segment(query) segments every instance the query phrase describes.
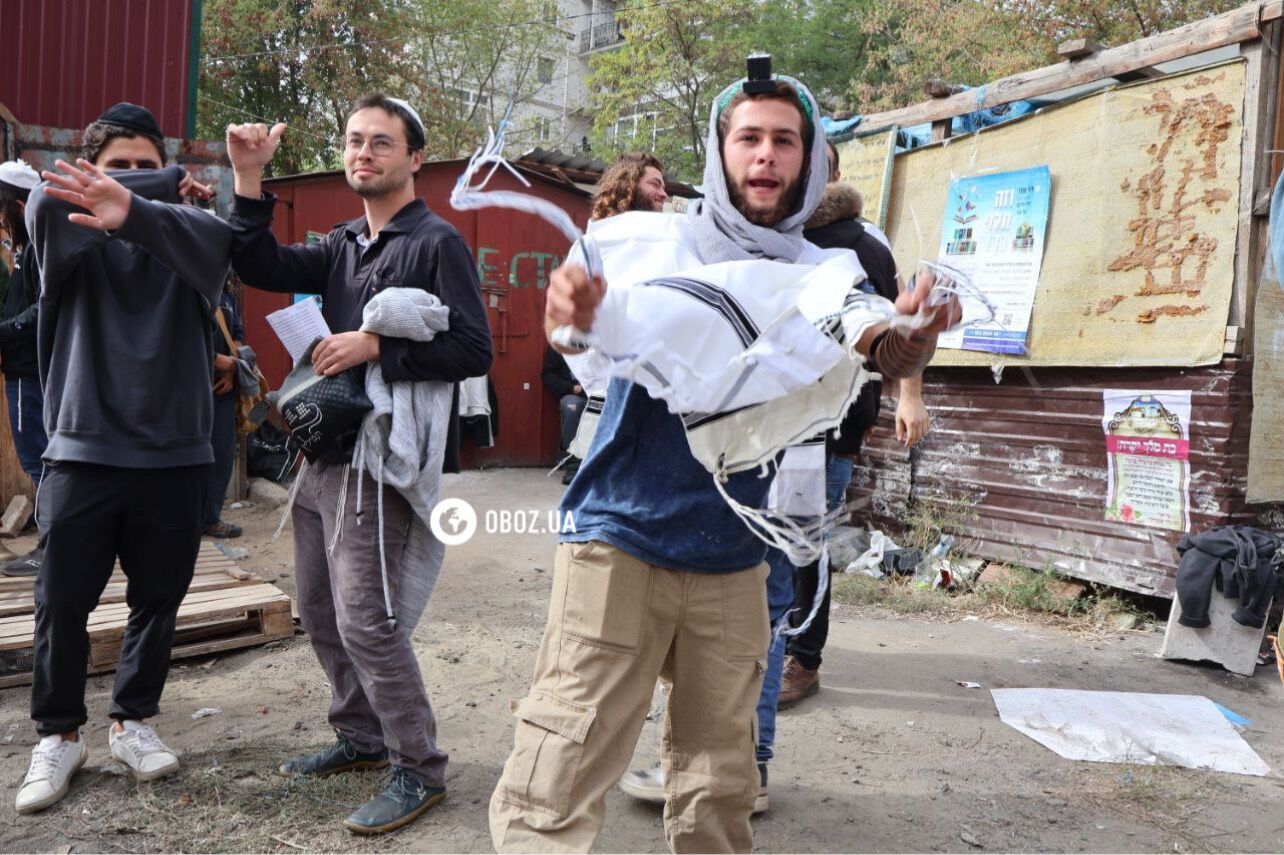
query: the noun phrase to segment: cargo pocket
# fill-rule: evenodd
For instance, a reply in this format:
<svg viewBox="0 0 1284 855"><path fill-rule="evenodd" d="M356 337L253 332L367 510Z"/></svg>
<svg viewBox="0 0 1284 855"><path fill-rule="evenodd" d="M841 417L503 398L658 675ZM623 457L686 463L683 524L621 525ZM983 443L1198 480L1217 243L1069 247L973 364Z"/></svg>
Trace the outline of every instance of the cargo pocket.
<svg viewBox="0 0 1284 855"><path fill-rule="evenodd" d="M525 698L512 702L512 711L518 720L514 752L502 780L504 795L507 800L521 808L542 814L555 822L566 819L570 810L570 800L578 777L585 744L596 713L594 708L574 703L540 691L534 691Z"/></svg>
<svg viewBox="0 0 1284 855"><path fill-rule="evenodd" d="M722 642L723 654L728 661L740 663L765 661L771 640L771 632L766 593L766 583L769 570L767 563L751 569L722 576L723 587Z"/></svg>
<svg viewBox="0 0 1284 855"><path fill-rule="evenodd" d="M644 623L650 604L653 574L648 565L620 550L599 542L590 541L586 543L564 545L566 560L562 570L566 582L562 630L566 635L582 644L632 656L638 653L642 640Z"/></svg>

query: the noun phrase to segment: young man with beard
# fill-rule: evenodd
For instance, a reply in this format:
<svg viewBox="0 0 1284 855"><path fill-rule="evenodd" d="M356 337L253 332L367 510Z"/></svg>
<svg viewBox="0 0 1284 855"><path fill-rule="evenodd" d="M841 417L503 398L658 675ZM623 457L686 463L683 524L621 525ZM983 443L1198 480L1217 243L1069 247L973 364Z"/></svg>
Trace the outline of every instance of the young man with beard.
<svg viewBox="0 0 1284 855"><path fill-rule="evenodd" d="M668 199L662 165L653 154L639 151L624 154L604 172L596 187L590 219L591 224L631 211L660 212ZM569 452L578 432L584 411L589 402L588 392L573 373L561 353L550 346L545 353L542 375L543 385L559 401L561 453ZM571 483L581 462L578 457L571 456L565 466L563 484ZM604 394L604 387L589 390L599 397Z"/></svg>
<svg viewBox="0 0 1284 855"><path fill-rule="evenodd" d="M672 683L665 736L666 836L673 851L748 852L753 844L749 818L760 783L754 760L754 715L769 638L763 545L728 506L688 446L681 419L637 385L614 379L591 450L561 504L577 523L558 547L549 615L529 695L513 706L517 721L515 745L490 803L492 840L499 851L584 852L591 848L604 820L604 796L625 771L661 673ZM703 199L672 224L678 237L656 250L656 277L674 272L664 260L695 254L703 264L760 258L814 265L827 256L802 238L802 225L820 200L828 176L817 106L806 88L778 79L767 93L746 94L741 80L718 96L712 110ZM958 310L953 303L930 311L931 324L910 338L876 324L856 344L890 377L914 372L932 354L936 337ZM588 331L608 283L569 263L552 274L546 305L546 333L564 324ZM726 488L742 502L761 505L769 485L752 472L731 477ZM897 299L897 310L911 314L925 307L926 287ZM622 222L620 228L643 228L641 221Z"/></svg>
<svg viewBox="0 0 1284 855"><path fill-rule="evenodd" d="M228 127L227 140L235 177L233 265L246 285L272 291L323 295L323 314L332 333L315 348L312 359L318 373L329 375L376 362L388 384L430 381L453 383L488 372L492 359L490 336L474 259L460 234L416 197L414 178L422 163L425 129L417 113L404 101L376 93L359 98L347 120L342 154L348 183L362 201L365 216L339 225L316 245L279 246L271 231L275 197L261 190L261 173L276 149L285 126L237 125ZM444 798L447 755L436 745L436 725L410 638L423 609L390 622L384 609L388 592L432 584L426 575L437 571L410 560L406 548L416 512L401 491L351 470L353 447L349 446L306 465L292 512L298 605L302 622L333 690L329 719L337 737L333 745L281 763L279 774L317 776L392 764L385 791L349 815L343 825L355 833L381 833L406 825ZM427 342L361 332L364 307L383 290L418 287L437 297L449 311L449 328ZM443 470L459 472L457 412L451 411ZM368 518L359 525L357 497L362 495ZM375 522L376 497L381 494L381 522ZM387 590L381 572L381 560L387 563Z"/></svg>
<svg viewBox="0 0 1284 855"><path fill-rule="evenodd" d="M149 110L120 102L85 129L79 169L62 161L31 194L24 214L40 276L38 349L48 437L38 508L47 543L35 586L35 635L31 710L41 737L15 801L19 814L41 810L60 800L89 752L79 731L87 719L84 694L89 645L86 623L118 560L128 581L129 616L112 692L110 753L145 781L177 770L178 758L143 720L155 715L167 675L177 612L192 578L200 540L202 503L211 454L211 370L214 359L209 327L227 269L232 234L225 224L205 211L176 203L190 189L209 195L178 167L161 169L166 159L160 128Z"/></svg>
<svg viewBox="0 0 1284 855"><path fill-rule="evenodd" d="M638 151L624 154L604 172L596 187L590 221L597 221L630 211L661 211L668 198L661 162L651 153Z"/></svg>

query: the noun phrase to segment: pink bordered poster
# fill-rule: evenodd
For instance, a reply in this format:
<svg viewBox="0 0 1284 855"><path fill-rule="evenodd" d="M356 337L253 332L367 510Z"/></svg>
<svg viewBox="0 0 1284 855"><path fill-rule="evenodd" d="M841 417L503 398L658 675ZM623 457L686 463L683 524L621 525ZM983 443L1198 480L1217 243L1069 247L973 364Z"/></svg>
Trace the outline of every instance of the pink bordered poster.
<svg viewBox="0 0 1284 855"><path fill-rule="evenodd" d="M1191 395L1189 391L1164 391L1103 390L1104 405L1103 426L1106 440L1108 467L1108 482L1105 519L1130 525L1185 531L1190 527L1189 507Z"/></svg>

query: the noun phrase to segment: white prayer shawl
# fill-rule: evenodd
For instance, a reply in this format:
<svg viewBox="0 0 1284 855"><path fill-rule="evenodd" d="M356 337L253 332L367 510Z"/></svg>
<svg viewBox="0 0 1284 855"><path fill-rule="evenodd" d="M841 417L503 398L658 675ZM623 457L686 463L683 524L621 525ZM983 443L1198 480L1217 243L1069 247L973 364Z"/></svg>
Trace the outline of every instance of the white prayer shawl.
<svg viewBox="0 0 1284 855"><path fill-rule="evenodd" d="M375 523L379 526L380 562L388 615L405 635L412 633L426 608L442 564L445 548L431 533L429 517L439 498L440 478L451 411L452 384L433 381L407 381L390 383L384 379L378 361L369 364L366 374L366 392L374 407L362 423L352 466L356 470L358 519L367 518L361 495L361 472L368 472L378 484L392 486L408 501L414 513L402 558L401 580L394 599L390 596L383 545L382 490L377 491ZM425 342L448 329L449 311L436 296L416 287L387 288L374 296L364 308L361 331Z"/></svg>
<svg viewBox="0 0 1284 855"><path fill-rule="evenodd" d="M824 458L794 447L839 424L868 376L854 344L865 330L895 314L890 302L855 288L866 277L853 252L841 249L824 250L809 244L797 264L760 260L701 265L687 217L635 211L605 220L586 237L599 257L609 287L586 339L593 349L567 358L574 374L587 389L611 375L633 380L682 417L692 453L711 474L728 503L756 534L801 565L817 558L822 548L821 533L829 521L824 504ZM769 508L746 508L726 493L722 482L732 473L768 466L787 448L779 469L805 490L777 483ZM583 263L584 246L577 244L572 254Z"/></svg>
<svg viewBox="0 0 1284 855"><path fill-rule="evenodd" d="M864 381L862 359L853 344L870 325L887 320L894 311L890 303L853 287L866 277L853 252L841 249L824 250L810 245L798 264L760 260L701 265L687 217L634 211L601 221L586 240L592 240L601 258L608 289L589 334L592 350L566 359L585 389L603 386L602 377L617 376L635 381L684 419L693 454L713 474L729 474L760 466L782 450L838 424Z"/></svg>

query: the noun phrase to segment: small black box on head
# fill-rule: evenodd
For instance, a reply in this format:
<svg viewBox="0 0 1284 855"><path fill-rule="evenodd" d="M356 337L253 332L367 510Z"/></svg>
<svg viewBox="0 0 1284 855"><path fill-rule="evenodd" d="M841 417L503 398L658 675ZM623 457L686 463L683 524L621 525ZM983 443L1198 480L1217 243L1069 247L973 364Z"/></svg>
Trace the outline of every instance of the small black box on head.
<svg viewBox="0 0 1284 855"><path fill-rule="evenodd" d="M773 91L772 59L770 54L755 54L747 57L747 79L742 90L747 94L758 94Z"/></svg>

